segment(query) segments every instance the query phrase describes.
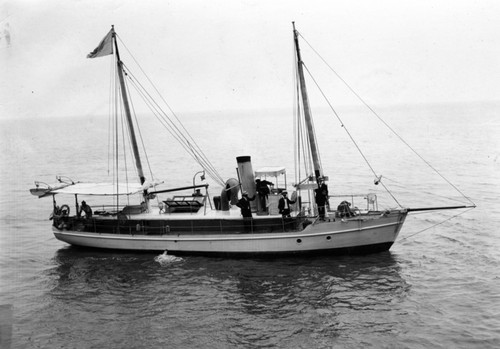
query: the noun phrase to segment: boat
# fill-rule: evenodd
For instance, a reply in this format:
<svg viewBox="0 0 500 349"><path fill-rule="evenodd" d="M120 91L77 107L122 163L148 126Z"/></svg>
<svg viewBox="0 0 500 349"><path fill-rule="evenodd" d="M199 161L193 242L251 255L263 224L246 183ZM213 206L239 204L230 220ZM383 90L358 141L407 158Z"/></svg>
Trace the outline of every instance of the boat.
<svg viewBox="0 0 500 349"><path fill-rule="evenodd" d="M294 171L303 175L294 183L288 183L286 168L279 165L253 170L251 155L243 155L236 158L237 170L235 176L225 180L217 173L190 137L180 139L188 151L195 151L194 157L204 169L195 174L192 183L183 183L173 188L161 188L163 182L145 174L143 161L130 104L130 92L126 80L135 78L120 59L119 47L114 25L95 50L86 57L95 58L110 55L114 56L116 73L119 84L118 94L122 103L128 130L131 145L137 176L134 182L121 182L118 174L108 183L93 183L57 177L57 185L43 185L37 182L31 193L38 197L52 197L52 232L57 239L71 245L116 250L151 251L165 251L169 254L247 256L364 254L389 250L396 240L409 213L413 211L466 208L474 205L414 208L404 207L379 209L376 195L372 193L363 194L331 195L328 190L329 176L323 173L307 90L298 32L293 23L293 39L295 50L298 114L297 123L299 147L304 152L296 156L305 169ZM220 194L211 197L208 184L195 184L197 175L204 181L206 173L220 185ZM108 204L92 205L94 212L82 199L109 200ZM57 205L59 198L75 202L73 215L70 204ZM382 176L375 176L376 184L382 181ZM243 214L245 204L251 215ZM182 131L183 127L175 127L174 132Z"/></svg>

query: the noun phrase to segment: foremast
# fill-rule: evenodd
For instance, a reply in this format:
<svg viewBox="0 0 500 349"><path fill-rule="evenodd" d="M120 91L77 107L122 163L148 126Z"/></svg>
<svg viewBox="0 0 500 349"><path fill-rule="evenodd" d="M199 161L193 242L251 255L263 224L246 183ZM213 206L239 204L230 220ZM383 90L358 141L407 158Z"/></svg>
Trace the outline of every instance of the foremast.
<svg viewBox="0 0 500 349"><path fill-rule="evenodd" d="M310 145L311 153L313 164L315 178L319 188L320 185L320 180L323 176L321 165L319 157L319 152L315 135L313 123L310 109L309 102L305 80L304 75L303 63L301 57L299 44L298 39L298 32L295 28L295 24L296 23L292 22L293 26L294 38L296 52L297 58L297 66L299 78L299 83L301 94L304 112L304 117L307 129L307 132Z"/></svg>
<svg viewBox="0 0 500 349"><path fill-rule="evenodd" d="M133 150L135 162L141 186L145 182L145 178L143 170L139 151L136 137L133 122L131 115L127 91L125 85L123 73L123 64L120 58L118 46L116 38L116 34L114 30L114 26L113 25L111 31L115 49L116 55L117 68L121 91L122 98L130 135L132 148Z"/></svg>

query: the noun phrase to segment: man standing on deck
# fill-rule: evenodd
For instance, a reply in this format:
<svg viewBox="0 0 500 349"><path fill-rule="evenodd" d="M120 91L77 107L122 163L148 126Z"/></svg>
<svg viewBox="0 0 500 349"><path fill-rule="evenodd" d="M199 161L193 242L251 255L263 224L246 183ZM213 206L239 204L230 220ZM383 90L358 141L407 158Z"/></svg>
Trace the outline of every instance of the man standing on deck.
<svg viewBox="0 0 500 349"><path fill-rule="evenodd" d="M282 191L282 196L279 201L278 205L279 213L281 213L283 218L290 217L291 210L290 205L295 203L296 202L289 199L288 199L286 191Z"/></svg>
<svg viewBox="0 0 500 349"><path fill-rule="evenodd" d="M255 199L255 195L251 198L248 197L248 192L244 191L241 198L236 205L240 208L242 216L245 218L252 218L252 214L250 205L250 201L252 201Z"/></svg>
<svg viewBox="0 0 500 349"><path fill-rule="evenodd" d="M328 198L327 193L324 189L320 187L315 190L315 201L317 205L318 208L319 218L322 221L326 220L325 219L325 211Z"/></svg>
<svg viewBox="0 0 500 349"><path fill-rule="evenodd" d="M252 219L252 214L251 210L250 201L252 201L255 199L255 195L251 198L248 197L248 194L245 190L242 194L242 198L238 201L236 205L240 208L241 212L241 214L243 217L244 229L246 233L250 232L251 231Z"/></svg>

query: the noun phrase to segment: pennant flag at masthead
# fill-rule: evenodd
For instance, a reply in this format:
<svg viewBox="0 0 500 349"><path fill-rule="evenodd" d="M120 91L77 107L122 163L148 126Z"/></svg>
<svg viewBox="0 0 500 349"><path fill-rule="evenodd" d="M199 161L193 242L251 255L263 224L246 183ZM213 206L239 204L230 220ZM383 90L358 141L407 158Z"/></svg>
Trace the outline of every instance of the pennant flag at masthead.
<svg viewBox="0 0 500 349"><path fill-rule="evenodd" d="M87 55L87 58L95 58L113 54L113 40L112 42L113 29L111 29L107 35L103 38L99 44L92 52Z"/></svg>

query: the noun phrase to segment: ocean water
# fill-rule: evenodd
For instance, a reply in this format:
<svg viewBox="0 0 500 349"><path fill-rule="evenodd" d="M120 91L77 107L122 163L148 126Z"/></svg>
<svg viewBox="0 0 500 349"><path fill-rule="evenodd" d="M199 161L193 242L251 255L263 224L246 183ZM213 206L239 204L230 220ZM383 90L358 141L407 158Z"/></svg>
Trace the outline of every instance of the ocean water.
<svg viewBox="0 0 500 349"><path fill-rule="evenodd" d="M236 259L176 256L166 254L87 250L67 246L53 237L50 227L51 198L38 199L28 193L35 180L53 183L57 173L78 180L104 180L108 170L107 117L57 118L1 121L0 233L0 336L3 347L22 348L467 348L500 348L500 209L497 203L500 196L500 104L479 103L383 108L378 112L407 142L478 206L474 210L446 211L410 215L396 243L389 252L363 256L264 259ZM186 114L184 124L224 178L235 177L236 155L251 155L254 168L279 164L288 168L288 184L294 183L292 124L286 112L258 111L254 112ZM365 151L365 155L401 204L408 207L454 205L464 201L454 190L384 129L362 118L360 111L346 108L344 121ZM373 178L339 124L321 112L315 122L325 172L330 178L330 193L376 191L384 208L396 205L384 196L383 188L373 186ZM151 125L142 129L155 177L164 180L166 186L191 185L195 173L201 169L161 129ZM218 194L218 187L210 181L212 195Z"/></svg>

